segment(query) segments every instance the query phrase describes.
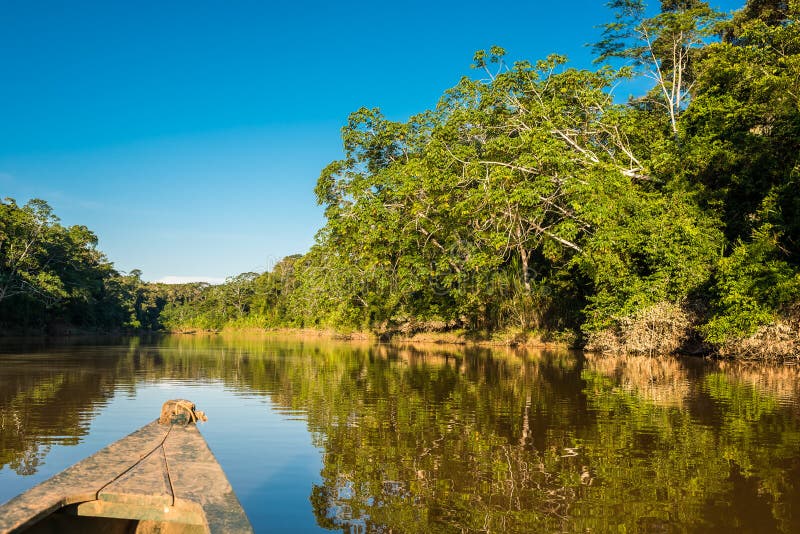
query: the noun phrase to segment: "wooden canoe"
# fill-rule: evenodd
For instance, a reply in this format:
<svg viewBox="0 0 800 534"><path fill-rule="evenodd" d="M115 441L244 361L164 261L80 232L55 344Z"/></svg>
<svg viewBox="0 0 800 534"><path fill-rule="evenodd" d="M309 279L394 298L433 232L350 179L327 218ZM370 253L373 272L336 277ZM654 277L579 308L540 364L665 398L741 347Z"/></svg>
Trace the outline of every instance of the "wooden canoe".
<svg viewBox="0 0 800 534"><path fill-rule="evenodd" d="M39 533L101 532L105 534L126 533L221 533L252 532L252 528L228 480L193 421L172 421L165 424L154 421L0 506L0 533L20 532Z"/></svg>

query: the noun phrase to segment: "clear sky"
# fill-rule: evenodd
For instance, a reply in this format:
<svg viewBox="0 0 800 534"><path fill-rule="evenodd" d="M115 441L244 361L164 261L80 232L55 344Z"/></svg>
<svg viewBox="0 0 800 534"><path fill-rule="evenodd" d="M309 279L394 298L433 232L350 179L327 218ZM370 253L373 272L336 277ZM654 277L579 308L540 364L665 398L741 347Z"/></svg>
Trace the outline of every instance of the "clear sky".
<svg viewBox="0 0 800 534"><path fill-rule="evenodd" d="M554 52L566 54L577 67L591 67L591 50L583 45L598 39L597 26L612 19L603 1L538 1L514 2L434 1L381 2L161 1L0 1L0 197L10 196L21 203L35 197L46 199L66 225L85 224L99 236L101 248L120 270L142 269L145 280L219 279L242 272L264 270L285 255L307 251L324 219L312 192L321 167L341 156L340 129L350 112L362 106L380 107L389 118L400 120L433 106L443 91L468 74L473 51L497 44L506 48L511 59L538 59ZM744 1L720 0L710 2L725 11L742 6Z"/></svg>

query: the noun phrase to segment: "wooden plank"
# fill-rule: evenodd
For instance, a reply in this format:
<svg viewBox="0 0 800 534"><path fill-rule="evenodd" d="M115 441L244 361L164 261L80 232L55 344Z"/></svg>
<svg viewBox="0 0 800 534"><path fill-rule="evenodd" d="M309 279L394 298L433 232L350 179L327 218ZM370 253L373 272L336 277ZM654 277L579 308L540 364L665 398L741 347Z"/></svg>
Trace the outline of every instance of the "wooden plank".
<svg viewBox="0 0 800 534"><path fill-rule="evenodd" d="M98 494L97 499L105 501L156 507L172 506L174 502L163 447L160 446L126 473L102 489Z"/></svg>
<svg viewBox="0 0 800 534"><path fill-rule="evenodd" d="M146 455L161 444L169 429L153 422L68 468L49 479L0 506L0 532L5 533L23 529L58 509L73 503L95 500L99 491L105 486L133 467Z"/></svg>
<svg viewBox="0 0 800 534"><path fill-rule="evenodd" d="M90 517L100 517L126 519L133 519L142 521L173 522L204 526L202 530L206 532L206 523L202 509L196 505L188 507L160 506L144 506L122 502L110 502L99 500L75 504L63 509L63 513L79 516Z"/></svg>
<svg viewBox="0 0 800 534"><path fill-rule="evenodd" d="M72 515L142 520L151 523L156 522L183 523L214 533L252 533L252 528L227 478L194 424L166 426L153 422L15 498L0 507L0 533L21 531L57 510Z"/></svg>
<svg viewBox="0 0 800 534"><path fill-rule="evenodd" d="M220 466L194 424L184 426L175 426L163 446L165 452L177 507L182 500L199 504L204 512L209 530L213 533L241 532L246 533L252 532L252 528L230 484Z"/></svg>

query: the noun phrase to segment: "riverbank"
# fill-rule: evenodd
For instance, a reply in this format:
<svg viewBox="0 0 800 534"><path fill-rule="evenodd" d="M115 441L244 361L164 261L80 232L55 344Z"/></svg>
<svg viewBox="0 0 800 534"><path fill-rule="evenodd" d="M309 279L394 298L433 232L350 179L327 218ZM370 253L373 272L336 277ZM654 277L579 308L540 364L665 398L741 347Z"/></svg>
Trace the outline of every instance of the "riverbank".
<svg viewBox="0 0 800 534"><path fill-rule="evenodd" d="M70 339L75 340L107 337L169 335L190 336L194 335L251 336L297 340L333 340L401 345L438 345L543 349L580 350L590 353L615 355L628 354L643 354L653 356L682 355L719 358L730 360L779 361L790 363L800 363L800 322L796 317L794 321L783 321L760 329L753 335L718 346L713 346L692 335L691 327L682 332L663 325L640 324L635 328L595 333L585 341L572 332L546 333L515 330L491 332L472 332L463 329L378 332L358 330L339 330L331 328L292 328L226 327L220 330L200 329L183 329L159 332L145 331L105 331L61 325L56 329L48 328L21 331L13 330L0 330L0 340L25 339Z"/></svg>
<svg viewBox="0 0 800 534"><path fill-rule="evenodd" d="M508 330L488 333L463 330L402 332L373 332L369 331L303 328L225 328L221 330L189 330L170 332L174 334L192 335L197 334L260 335L298 339L322 339L377 342L392 344L427 344L492 347L515 347L537 349L572 349L601 354L643 354L653 356L684 355L729 359L796 362L800 361L800 321L789 322L784 321L759 329L755 334L717 346L704 342L696 336L691 327L685 327L685 331L679 332L661 325L641 324L624 332L599 332L590 337L587 343L582 343L578 335L567 332L559 333L543 333Z"/></svg>
<svg viewBox="0 0 800 534"><path fill-rule="evenodd" d="M324 339L354 341L366 341L393 344L428 344L497 347L553 348L572 349L580 348L565 335L560 338L542 336L532 332L508 331L490 333L482 332L471 332L464 330L438 331L425 331L410 333L394 332L388 333L354 330L347 331L325 328L259 328L250 327L246 328L226 328L219 330L181 330L169 332L175 335L217 334L222 335L259 335L290 338L291 339Z"/></svg>

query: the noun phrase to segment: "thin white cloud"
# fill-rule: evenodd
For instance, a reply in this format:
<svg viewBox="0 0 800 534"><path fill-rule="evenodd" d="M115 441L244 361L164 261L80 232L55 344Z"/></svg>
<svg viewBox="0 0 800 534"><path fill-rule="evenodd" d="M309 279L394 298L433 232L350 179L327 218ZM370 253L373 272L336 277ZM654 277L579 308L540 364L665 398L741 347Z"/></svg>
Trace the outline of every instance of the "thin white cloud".
<svg viewBox="0 0 800 534"><path fill-rule="evenodd" d="M223 278L215 277L193 276L166 276L154 281L155 283L174 284L180 284L196 282L205 282L214 285L221 284L226 280Z"/></svg>

